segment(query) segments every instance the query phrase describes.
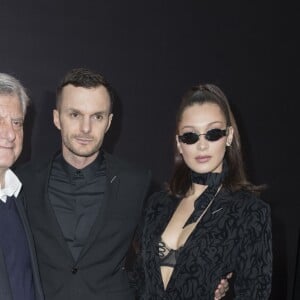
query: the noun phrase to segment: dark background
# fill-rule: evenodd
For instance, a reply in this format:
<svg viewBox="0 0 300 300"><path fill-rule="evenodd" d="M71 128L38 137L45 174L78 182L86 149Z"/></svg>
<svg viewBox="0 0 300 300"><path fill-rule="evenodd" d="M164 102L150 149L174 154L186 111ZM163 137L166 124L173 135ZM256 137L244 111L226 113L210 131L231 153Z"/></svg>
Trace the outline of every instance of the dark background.
<svg viewBox="0 0 300 300"><path fill-rule="evenodd" d="M229 98L241 132L245 159L250 179L255 183L266 183L270 187L262 196L272 207L274 267L272 299L292 299L296 270L297 247L299 232L299 201L296 197L298 155L296 144L299 135L296 131L296 111L293 104L291 71L295 49L295 20L292 16L292 9L285 6L276 5L274 1L163 1L115 1L45 1L0 1L0 72L6 72L20 79L28 89L32 102L26 120L24 150L18 164L40 156L48 156L60 146L59 133L52 124L52 111L55 100L55 88L64 74L73 67L86 67L102 73L115 88L119 97L115 108L113 124L105 140L105 149L152 170L154 189L158 189L170 177L172 162L175 113L183 93L191 86L200 82L211 82L220 86Z"/></svg>

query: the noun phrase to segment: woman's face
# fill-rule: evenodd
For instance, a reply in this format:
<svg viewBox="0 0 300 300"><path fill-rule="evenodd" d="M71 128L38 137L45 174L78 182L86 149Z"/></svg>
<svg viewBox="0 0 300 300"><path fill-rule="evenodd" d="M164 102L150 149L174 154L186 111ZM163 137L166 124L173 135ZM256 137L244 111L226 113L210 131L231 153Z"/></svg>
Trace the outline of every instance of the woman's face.
<svg viewBox="0 0 300 300"><path fill-rule="evenodd" d="M186 108L183 112L181 120L178 129L178 135L176 136L177 146L185 162L190 169L198 173L218 172L222 172L222 163L226 150L226 146L231 144L233 137L233 127L228 127L226 135L215 141L211 141L207 140L204 134L213 129L219 129L223 130L226 129L226 120L224 115L218 105L213 103L204 103L202 104L195 104ZM185 144L177 138L185 133L191 133L201 134L198 141L193 144Z"/></svg>

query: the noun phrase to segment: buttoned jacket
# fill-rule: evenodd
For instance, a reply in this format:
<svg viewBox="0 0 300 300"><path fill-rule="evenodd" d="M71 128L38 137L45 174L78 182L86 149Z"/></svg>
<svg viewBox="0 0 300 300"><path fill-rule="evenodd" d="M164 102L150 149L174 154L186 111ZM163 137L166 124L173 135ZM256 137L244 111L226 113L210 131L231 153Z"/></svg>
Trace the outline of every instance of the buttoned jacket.
<svg viewBox="0 0 300 300"><path fill-rule="evenodd" d="M136 227L139 222L144 201L147 193L150 180L150 173L104 152L107 174L107 181L103 204L89 234L88 239L76 261L75 261L65 240L48 197L48 183L52 164L52 160L46 164L36 163L30 163L19 170L18 174L24 185L27 201L26 209L36 245L42 283L46 300L97 300L101 299L110 300L134 300L134 294L128 283L128 278L125 268L126 255L132 240Z"/></svg>

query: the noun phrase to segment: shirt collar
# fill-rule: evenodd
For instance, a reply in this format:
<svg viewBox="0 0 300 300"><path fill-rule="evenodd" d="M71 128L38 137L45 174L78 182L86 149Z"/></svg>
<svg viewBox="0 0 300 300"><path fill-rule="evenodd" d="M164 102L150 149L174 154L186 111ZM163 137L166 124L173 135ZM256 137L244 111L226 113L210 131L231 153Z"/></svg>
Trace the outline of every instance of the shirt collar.
<svg viewBox="0 0 300 300"><path fill-rule="evenodd" d="M22 186L22 184L18 178L14 173L12 170L8 169L5 174L4 180L5 186L4 188L0 188L0 200L6 203L7 197L15 196L13 197L18 197L19 194Z"/></svg>
<svg viewBox="0 0 300 300"><path fill-rule="evenodd" d="M64 170L71 181L73 181L77 179L84 179L88 181L89 181L93 180L99 171L101 172L103 168L104 158L103 151L102 153L101 149L96 159L90 164L84 168L82 169L77 169L72 166L68 163L65 160L61 154L58 158L60 161Z"/></svg>

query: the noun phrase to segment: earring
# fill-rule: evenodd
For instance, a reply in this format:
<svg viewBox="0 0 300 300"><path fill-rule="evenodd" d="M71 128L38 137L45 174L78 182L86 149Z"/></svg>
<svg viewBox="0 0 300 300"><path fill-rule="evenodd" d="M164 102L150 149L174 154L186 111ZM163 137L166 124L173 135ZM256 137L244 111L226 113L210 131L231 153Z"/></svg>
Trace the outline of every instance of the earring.
<svg viewBox="0 0 300 300"><path fill-rule="evenodd" d="M227 147L231 146L231 142L229 141L227 141L226 146L229 146Z"/></svg>

